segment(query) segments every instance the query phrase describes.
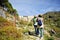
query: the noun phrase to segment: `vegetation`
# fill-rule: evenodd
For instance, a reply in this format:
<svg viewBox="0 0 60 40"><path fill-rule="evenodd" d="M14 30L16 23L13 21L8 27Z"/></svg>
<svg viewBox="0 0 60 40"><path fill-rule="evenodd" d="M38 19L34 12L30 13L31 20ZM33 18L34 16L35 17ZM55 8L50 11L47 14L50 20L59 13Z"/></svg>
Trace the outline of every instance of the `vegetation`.
<svg viewBox="0 0 60 40"><path fill-rule="evenodd" d="M54 38L52 37L47 37L49 36L45 34L44 36L44 40L54 40Z"/></svg>
<svg viewBox="0 0 60 40"><path fill-rule="evenodd" d="M0 22L6 22L7 20L0 16Z"/></svg>
<svg viewBox="0 0 60 40"><path fill-rule="evenodd" d="M8 11L12 11L13 9L12 4L11 6L11 2L10 4L8 0L0 0L0 6L8 8Z"/></svg>
<svg viewBox="0 0 60 40"><path fill-rule="evenodd" d="M20 24L23 25L27 25L29 23L27 21L21 20L20 19Z"/></svg>
<svg viewBox="0 0 60 40"><path fill-rule="evenodd" d="M45 28L47 27L49 32L52 28L56 33L54 36L60 38L60 11L56 11L58 12L48 12L43 15L44 16L44 20Z"/></svg>
<svg viewBox="0 0 60 40"><path fill-rule="evenodd" d="M16 15L17 17L18 15L18 14L15 8L14 10L11 4L8 0L0 0L0 7L1 5L4 9L4 7L8 9L6 10L11 14L12 13L13 15L15 11Z"/></svg>
<svg viewBox="0 0 60 40"><path fill-rule="evenodd" d="M1 17L0 18L0 40L21 40L22 38L22 31L21 30L17 30L16 27L13 26L12 23Z"/></svg>
<svg viewBox="0 0 60 40"><path fill-rule="evenodd" d="M28 26L32 26L33 23L31 22L29 22Z"/></svg>
<svg viewBox="0 0 60 40"><path fill-rule="evenodd" d="M16 9L13 9L13 8L10 2L8 1L10 0L0 0L0 6L7 9L7 12L6 13L13 15L15 17L16 15L16 19L19 20L18 17L19 19L18 15L19 16Z"/></svg>

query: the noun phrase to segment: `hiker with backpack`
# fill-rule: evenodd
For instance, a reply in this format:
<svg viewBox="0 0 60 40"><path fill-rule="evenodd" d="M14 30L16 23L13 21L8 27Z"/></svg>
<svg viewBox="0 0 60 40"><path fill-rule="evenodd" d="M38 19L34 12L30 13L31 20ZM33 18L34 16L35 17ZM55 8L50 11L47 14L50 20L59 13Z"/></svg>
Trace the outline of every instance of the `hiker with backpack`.
<svg viewBox="0 0 60 40"><path fill-rule="evenodd" d="M37 21L38 23L37 29L37 33L40 34L40 38L44 37L43 36L43 30L44 28L43 23L43 19L41 15L38 15Z"/></svg>

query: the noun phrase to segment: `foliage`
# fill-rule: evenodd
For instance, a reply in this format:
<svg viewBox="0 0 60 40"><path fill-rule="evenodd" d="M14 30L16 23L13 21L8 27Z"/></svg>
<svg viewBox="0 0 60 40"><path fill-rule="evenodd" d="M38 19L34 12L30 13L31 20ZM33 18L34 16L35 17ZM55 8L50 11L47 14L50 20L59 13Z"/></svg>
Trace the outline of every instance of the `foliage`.
<svg viewBox="0 0 60 40"><path fill-rule="evenodd" d="M4 3L5 5L8 9L8 11L13 11L13 7L12 7L11 3L7 2Z"/></svg>
<svg viewBox="0 0 60 40"><path fill-rule="evenodd" d="M32 26L32 22L29 22L28 26Z"/></svg>
<svg viewBox="0 0 60 40"><path fill-rule="evenodd" d="M15 14L15 16L19 16L16 9L12 9L14 10L11 12L15 13L13 15Z"/></svg>
<svg viewBox="0 0 60 40"><path fill-rule="evenodd" d="M3 2L8 2L8 0L0 0L0 2L5 3Z"/></svg>
<svg viewBox="0 0 60 40"><path fill-rule="evenodd" d="M8 8L9 13L10 12L13 11L13 6L12 8L11 2L10 4L8 0L0 0L0 6Z"/></svg>
<svg viewBox="0 0 60 40"><path fill-rule="evenodd" d="M55 39L51 36L52 37L47 37L49 36L45 34L44 37L45 40L53 40Z"/></svg>
<svg viewBox="0 0 60 40"><path fill-rule="evenodd" d="M27 25L29 23L27 21L21 20L20 19L20 24Z"/></svg>
<svg viewBox="0 0 60 40"><path fill-rule="evenodd" d="M0 17L0 22L6 22L7 20L2 17Z"/></svg>
<svg viewBox="0 0 60 40"><path fill-rule="evenodd" d="M9 22L5 19L1 17L0 16L0 40L21 40L22 38L22 31L21 30L17 30L16 27L12 26L13 25L9 23L11 22ZM8 26L6 25L4 24L8 24ZM3 26L2 28L1 26L2 24Z"/></svg>
<svg viewBox="0 0 60 40"><path fill-rule="evenodd" d="M13 9L12 5L11 4L8 0L0 0L0 6L4 7L2 8L7 8L7 12L8 12L12 15L14 15L14 12L16 17L18 20L18 16L19 16L16 9Z"/></svg>
<svg viewBox="0 0 60 40"><path fill-rule="evenodd" d="M47 29L54 29L56 33L55 36L60 38L60 11L56 11L58 12L48 12L42 16L44 16L44 23L46 26L47 27L49 28Z"/></svg>
<svg viewBox="0 0 60 40"><path fill-rule="evenodd" d="M3 40L17 40L21 38L22 37L21 32L20 30L20 32L16 30L16 28L12 26L7 26L9 27L4 27L0 29L0 39Z"/></svg>

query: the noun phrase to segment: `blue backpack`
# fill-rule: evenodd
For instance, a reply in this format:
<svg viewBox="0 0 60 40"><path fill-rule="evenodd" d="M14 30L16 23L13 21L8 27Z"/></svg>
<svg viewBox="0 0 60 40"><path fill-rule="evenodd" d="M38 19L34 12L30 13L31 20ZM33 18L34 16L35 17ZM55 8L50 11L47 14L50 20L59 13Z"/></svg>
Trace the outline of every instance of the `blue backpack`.
<svg viewBox="0 0 60 40"><path fill-rule="evenodd" d="M42 25L42 21L40 20L38 20L38 25L41 26Z"/></svg>

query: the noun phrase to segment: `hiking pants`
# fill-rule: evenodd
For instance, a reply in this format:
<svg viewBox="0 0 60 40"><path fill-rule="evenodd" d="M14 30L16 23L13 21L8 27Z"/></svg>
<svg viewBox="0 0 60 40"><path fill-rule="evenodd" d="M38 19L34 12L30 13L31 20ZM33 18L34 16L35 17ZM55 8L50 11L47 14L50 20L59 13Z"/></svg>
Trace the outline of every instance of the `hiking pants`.
<svg viewBox="0 0 60 40"><path fill-rule="evenodd" d="M43 28L37 28L37 30L36 34L39 35L40 33L40 37L43 37Z"/></svg>
<svg viewBox="0 0 60 40"><path fill-rule="evenodd" d="M37 25L34 25L35 30L35 34L37 34Z"/></svg>
<svg viewBox="0 0 60 40"><path fill-rule="evenodd" d="M43 28L39 28L40 30L40 37L43 37Z"/></svg>
<svg viewBox="0 0 60 40"><path fill-rule="evenodd" d="M39 28L37 28L36 35L39 35Z"/></svg>

